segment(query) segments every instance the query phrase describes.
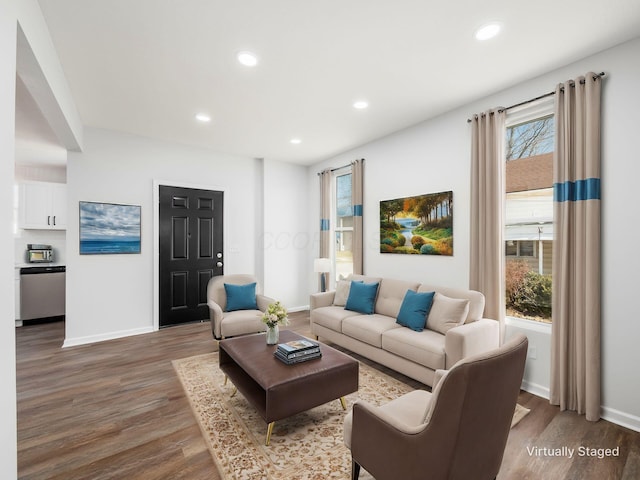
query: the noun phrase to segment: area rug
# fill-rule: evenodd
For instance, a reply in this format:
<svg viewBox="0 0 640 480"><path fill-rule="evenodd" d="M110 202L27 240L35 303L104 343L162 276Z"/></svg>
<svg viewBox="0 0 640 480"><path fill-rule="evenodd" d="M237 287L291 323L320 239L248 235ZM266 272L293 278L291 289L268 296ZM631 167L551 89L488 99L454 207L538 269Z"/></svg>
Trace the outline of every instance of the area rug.
<svg viewBox="0 0 640 480"><path fill-rule="evenodd" d="M180 379L210 451L223 479L245 480L312 480L336 478L343 479L350 478L351 461L349 452L343 442L343 422L345 413L337 400L275 423L269 446L265 446L266 424L251 405L239 394L232 396L233 388L230 382L224 385L224 374L218 369L218 352L173 361L173 365ZM349 411L355 400L362 399L375 404L383 404L413 389L409 386L360 362L359 391L345 397ZM371 480L371 476L364 469L359 477L363 480Z"/></svg>
<svg viewBox="0 0 640 480"><path fill-rule="evenodd" d="M518 404L516 404L516 406L511 425L511 429L512 428L524 418L530 411L530 409L524 407Z"/></svg>

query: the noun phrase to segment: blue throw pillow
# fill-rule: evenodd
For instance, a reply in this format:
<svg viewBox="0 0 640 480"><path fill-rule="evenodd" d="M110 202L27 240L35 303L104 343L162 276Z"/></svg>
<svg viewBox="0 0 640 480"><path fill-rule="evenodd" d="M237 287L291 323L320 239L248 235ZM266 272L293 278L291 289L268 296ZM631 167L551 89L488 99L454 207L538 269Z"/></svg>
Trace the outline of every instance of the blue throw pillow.
<svg viewBox="0 0 640 480"><path fill-rule="evenodd" d="M227 299L226 304L226 311L245 310L256 310L258 309L256 297L256 283L242 285L224 284Z"/></svg>
<svg viewBox="0 0 640 480"><path fill-rule="evenodd" d="M420 293L408 290L403 300L397 319L397 323L416 331L422 331L425 327L427 317L431 308L435 292L426 292Z"/></svg>
<svg viewBox="0 0 640 480"><path fill-rule="evenodd" d="M348 298L344 309L354 311L365 314L374 314L375 302L379 283L367 283L352 281Z"/></svg>

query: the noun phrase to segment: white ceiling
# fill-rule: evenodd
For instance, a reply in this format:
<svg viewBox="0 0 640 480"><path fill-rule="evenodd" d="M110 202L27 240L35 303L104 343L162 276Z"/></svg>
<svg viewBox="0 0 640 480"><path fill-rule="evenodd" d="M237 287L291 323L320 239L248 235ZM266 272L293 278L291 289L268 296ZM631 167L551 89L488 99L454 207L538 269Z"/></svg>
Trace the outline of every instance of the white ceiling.
<svg viewBox="0 0 640 480"><path fill-rule="evenodd" d="M305 0L39 0L83 123L87 125L206 147L226 153L311 164L635 37L640 34L640 0L544 0L528 1L506 0ZM474 29L490 21L500 21L504 28L500 36L480 44L473 38ZM241 50L251 50L259 56L259 65L252 69L239 65L234 56ZM353 109L353 101L366 98L371 106L363 111ZM200 124L193 117L199 112L211 114L212 122ZM288 141L297 136L303 143L294 146Z"/></svg>

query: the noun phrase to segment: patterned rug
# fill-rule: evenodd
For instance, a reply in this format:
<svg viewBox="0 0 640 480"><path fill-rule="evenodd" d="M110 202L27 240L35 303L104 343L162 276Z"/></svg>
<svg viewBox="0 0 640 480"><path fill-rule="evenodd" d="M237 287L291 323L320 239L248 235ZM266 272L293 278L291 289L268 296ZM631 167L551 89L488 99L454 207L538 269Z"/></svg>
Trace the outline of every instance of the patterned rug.
<svg viewBox="0 0 640 480"><path fill-rule="evenodd" d="M213 353L173 361L174 365L222 478L226 479L313 480L333 478L345 479L350 477L351 462L349 452L343 442L343 422L345 413L337 400L275 423L269 447L264 445L267 426L251 405L238 393L232 397L233 387L230 381L224 386L224 374L218 369L218 353ZM409 386L360 362L359 391L345 397L349 411L355 399L363 399L374 404L382 404L412 390ZM368 480L372 478L364 469L359 477L363 480ZM527 410L520 416L517 409L513 421L526 415Z"/></svg>

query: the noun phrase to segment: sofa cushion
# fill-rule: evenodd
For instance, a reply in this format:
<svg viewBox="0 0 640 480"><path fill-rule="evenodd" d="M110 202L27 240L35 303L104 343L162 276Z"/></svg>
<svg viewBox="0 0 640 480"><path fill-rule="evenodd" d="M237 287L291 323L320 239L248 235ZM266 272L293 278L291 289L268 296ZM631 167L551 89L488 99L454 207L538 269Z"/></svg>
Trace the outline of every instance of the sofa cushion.
<svg viewBox="0 0 640 480"><path fill-rule="evenodd" d="M416 291L420 283L401 280L389 279L383 278L380 283L380 286L375 306L375 313L396 318L398 314L405 295L408 290Z"/></svg>
<svg viewBox="0 0 640 480"><path fill-rule="evenodd" d="M342 307L336 306L327 306L315 309L310 312L311 321L316 324L323 326L337 332L342 333L342 323L343 319L352 316L360 315L359 313L346 310Z"/></svg>
<svg viewBox="0 0 640 480"><path fill-rule="evenodd" d="M425 327L427 315L429 314L434 296L434 292L417 293L409 289L406 293L398 314L397 323L416 331L421 332Z"/></svg>
<svg viewBox="0 0 640 480"><path fill-rule="evenodd" d="M224 283L225 292L226 294L226 311L230 312L238 310L257 310L256 289L256 282L243 285L237 285Z"/></svg>
<svg viewBox="0 0 640 480"><path fill-rule="evenodd" d="M424 292L435 291L451 298L464 299L469 300L469 311L465 323L470 323L481 319L483 316L485 304L485 296L480 292L473 290L436 286L425 284L421 284L417 291L420 292Z"/></svg>
<svg viewBox="0 0 640 480"><path fill-rule="evenodd" d="M345 318L342 323L342 332L346 335L378 348L382 348L382 334L388 330L397 329L404 329L396 323L397 319L377 314L371 315L359 315Z"/></svg>
<svg viewBox="0 0 640 480"><path fill-rule="evenodd" d="M373 277L357 274L352 274L347 277L347 280L364 282L365 283L380 283L382 279L381 277Z"/></svg>
<svg viewBox="0 0 640 480"><path fill-rule="evenodd" d="M379 283L362 283L355 281L351 283L351 284L348 298L344 309L366 314L374 314L375 303L379 285Z"/></svg>
<svg viewBox="0 0 640 480"><path fill-rule="evenodd" d="M262 321L262 312L258 310L239 310L226 313L221 323L221 331L220 333L222 337L228 337L245 334L251 332L260 332L265 330L266 326Z"/></svg>
<svg viewBox="0 0 640 480"><path fill-rule="evenodd" d="M416 332L406 328L400 328L384 332L382 336L382 348L389 352L434 370L445 368L445 336L437 332L427 329L420 332Z"/></svg>
<svg viewBox="0 0 640 480"><path fill-rule="evenodd" d="M436 292L434 298L430 313L427 318L426 327L444 335L450 329L463 324L468 315L469 305L469 300L465 299L461 299L451 298Z"/></svg>

